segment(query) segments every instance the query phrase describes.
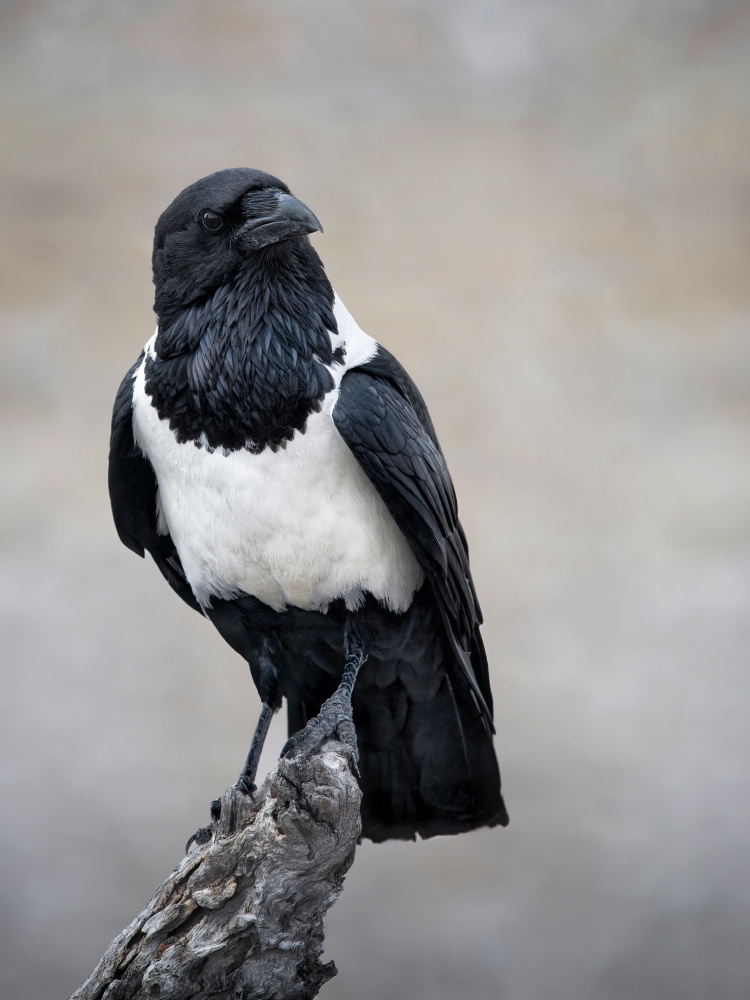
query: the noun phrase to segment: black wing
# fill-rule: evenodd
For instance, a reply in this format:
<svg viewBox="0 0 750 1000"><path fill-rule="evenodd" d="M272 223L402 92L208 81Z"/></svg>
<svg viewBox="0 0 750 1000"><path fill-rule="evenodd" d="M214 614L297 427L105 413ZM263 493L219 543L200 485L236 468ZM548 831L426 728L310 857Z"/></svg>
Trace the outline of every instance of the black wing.
<svg viewBox="0 0 750 1000"><path fill-rule="evenodd" d="M409 543L434 592L442 621L455 659L468 680L478 708L488 727L492 729L492 700L486 656L479 631L482 618L470 574L468 548L458 517L454 488L423 399L405 370L388 352L381 348L373 360L348 372L342 380L339 397L333 412L333 422L382 498Z"/></svg>
<svg viewBox="0 0 750 1000"><path fill-rule="evenodd" d="M131 368L121 384L116 396L112 420L109 461L109 491L115 526L122 542L142 558L147 550L171 586L191 607L200 612L200 608L187 581L171 536L158 534L157 525L157 482L153 468L134 440L132 417L133 385L135 376L143 357L143 353Z"/></svg>

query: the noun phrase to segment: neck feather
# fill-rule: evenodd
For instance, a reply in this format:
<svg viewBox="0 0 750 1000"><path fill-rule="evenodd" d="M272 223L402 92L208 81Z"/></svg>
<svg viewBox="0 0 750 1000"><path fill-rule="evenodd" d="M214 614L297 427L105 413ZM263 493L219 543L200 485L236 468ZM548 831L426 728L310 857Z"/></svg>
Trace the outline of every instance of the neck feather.
<svg viewBox="0 0 750 1000"><path fill-rule="evenodd" d="M145 388L162 418L168 420L178 439L213 449L262 451L266 446L276 450L297 432L303 432L308 415L318 409L334 382L326 366L333 360L330 332L337 332L333 309L334 294L318 256L306 240L288 240L254 255L232 279L201 302L194 302L165 322L160 315L155 358L148 359Z"/></svg>

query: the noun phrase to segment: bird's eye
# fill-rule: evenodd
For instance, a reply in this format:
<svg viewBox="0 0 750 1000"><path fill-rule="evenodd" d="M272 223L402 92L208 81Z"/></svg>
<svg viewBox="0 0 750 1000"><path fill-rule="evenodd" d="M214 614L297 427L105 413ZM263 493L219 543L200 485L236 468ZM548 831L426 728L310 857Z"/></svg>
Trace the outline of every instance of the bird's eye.
<svg viewBox="0 0 750 1000"><path fill-rule="evenodd" d="M204 229L210 232L216 232L221 229L224 223L223 218L218 214L211 210L203 210L200 215L200 221Z"/></svg>

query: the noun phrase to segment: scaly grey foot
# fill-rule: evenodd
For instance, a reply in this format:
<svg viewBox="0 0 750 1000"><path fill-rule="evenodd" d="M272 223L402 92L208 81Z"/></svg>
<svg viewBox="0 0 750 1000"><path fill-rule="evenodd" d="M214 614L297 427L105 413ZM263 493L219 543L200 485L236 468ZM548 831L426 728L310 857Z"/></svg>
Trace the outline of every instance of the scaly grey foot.
<svg viewBox="0 0 750 1000"><path fill-rule="evenodd" d="M351 747L354 773L358 775L358 763L359 757L356 733L353 720L351 697L348 691L339 688L322 706L317 716L310 720L304 728L289 738L282 749L281 756L289 758L301 755L309 757L319 751L327 740L335 735L346 745Z"/></svg>

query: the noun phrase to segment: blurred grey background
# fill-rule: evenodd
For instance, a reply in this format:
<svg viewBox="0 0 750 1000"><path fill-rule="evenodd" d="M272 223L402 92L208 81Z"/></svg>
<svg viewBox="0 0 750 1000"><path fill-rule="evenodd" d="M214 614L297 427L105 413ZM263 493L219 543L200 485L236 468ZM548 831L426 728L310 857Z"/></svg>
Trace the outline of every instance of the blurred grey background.
<svg viewBox="0 0 750 1000"><path fill-rule="evenodd" d="M398 355L424 391L453 471L484 612L497 706L498 746L512 820L510 828L417 844L363 845L328 924L326 952L341 969L322 997L499 1000L728 1000L750 997L749 705L750 617L750 173L750 6L737 0L320 0L184 0L6 0L2 5L2 262L0 604L2 619L2 999L64 999L89 973L112 937L141 909L243 760L259 705L245 665L141 562L119 544L110 521L105 475L110 409L117 384L153 330L150 244L155 218L182 187L212 170L243 164L277 173L318 214L327 231L313 238L337 290L361 325ZM278 719L264 763L268 768L284 737Z"/></svg>

